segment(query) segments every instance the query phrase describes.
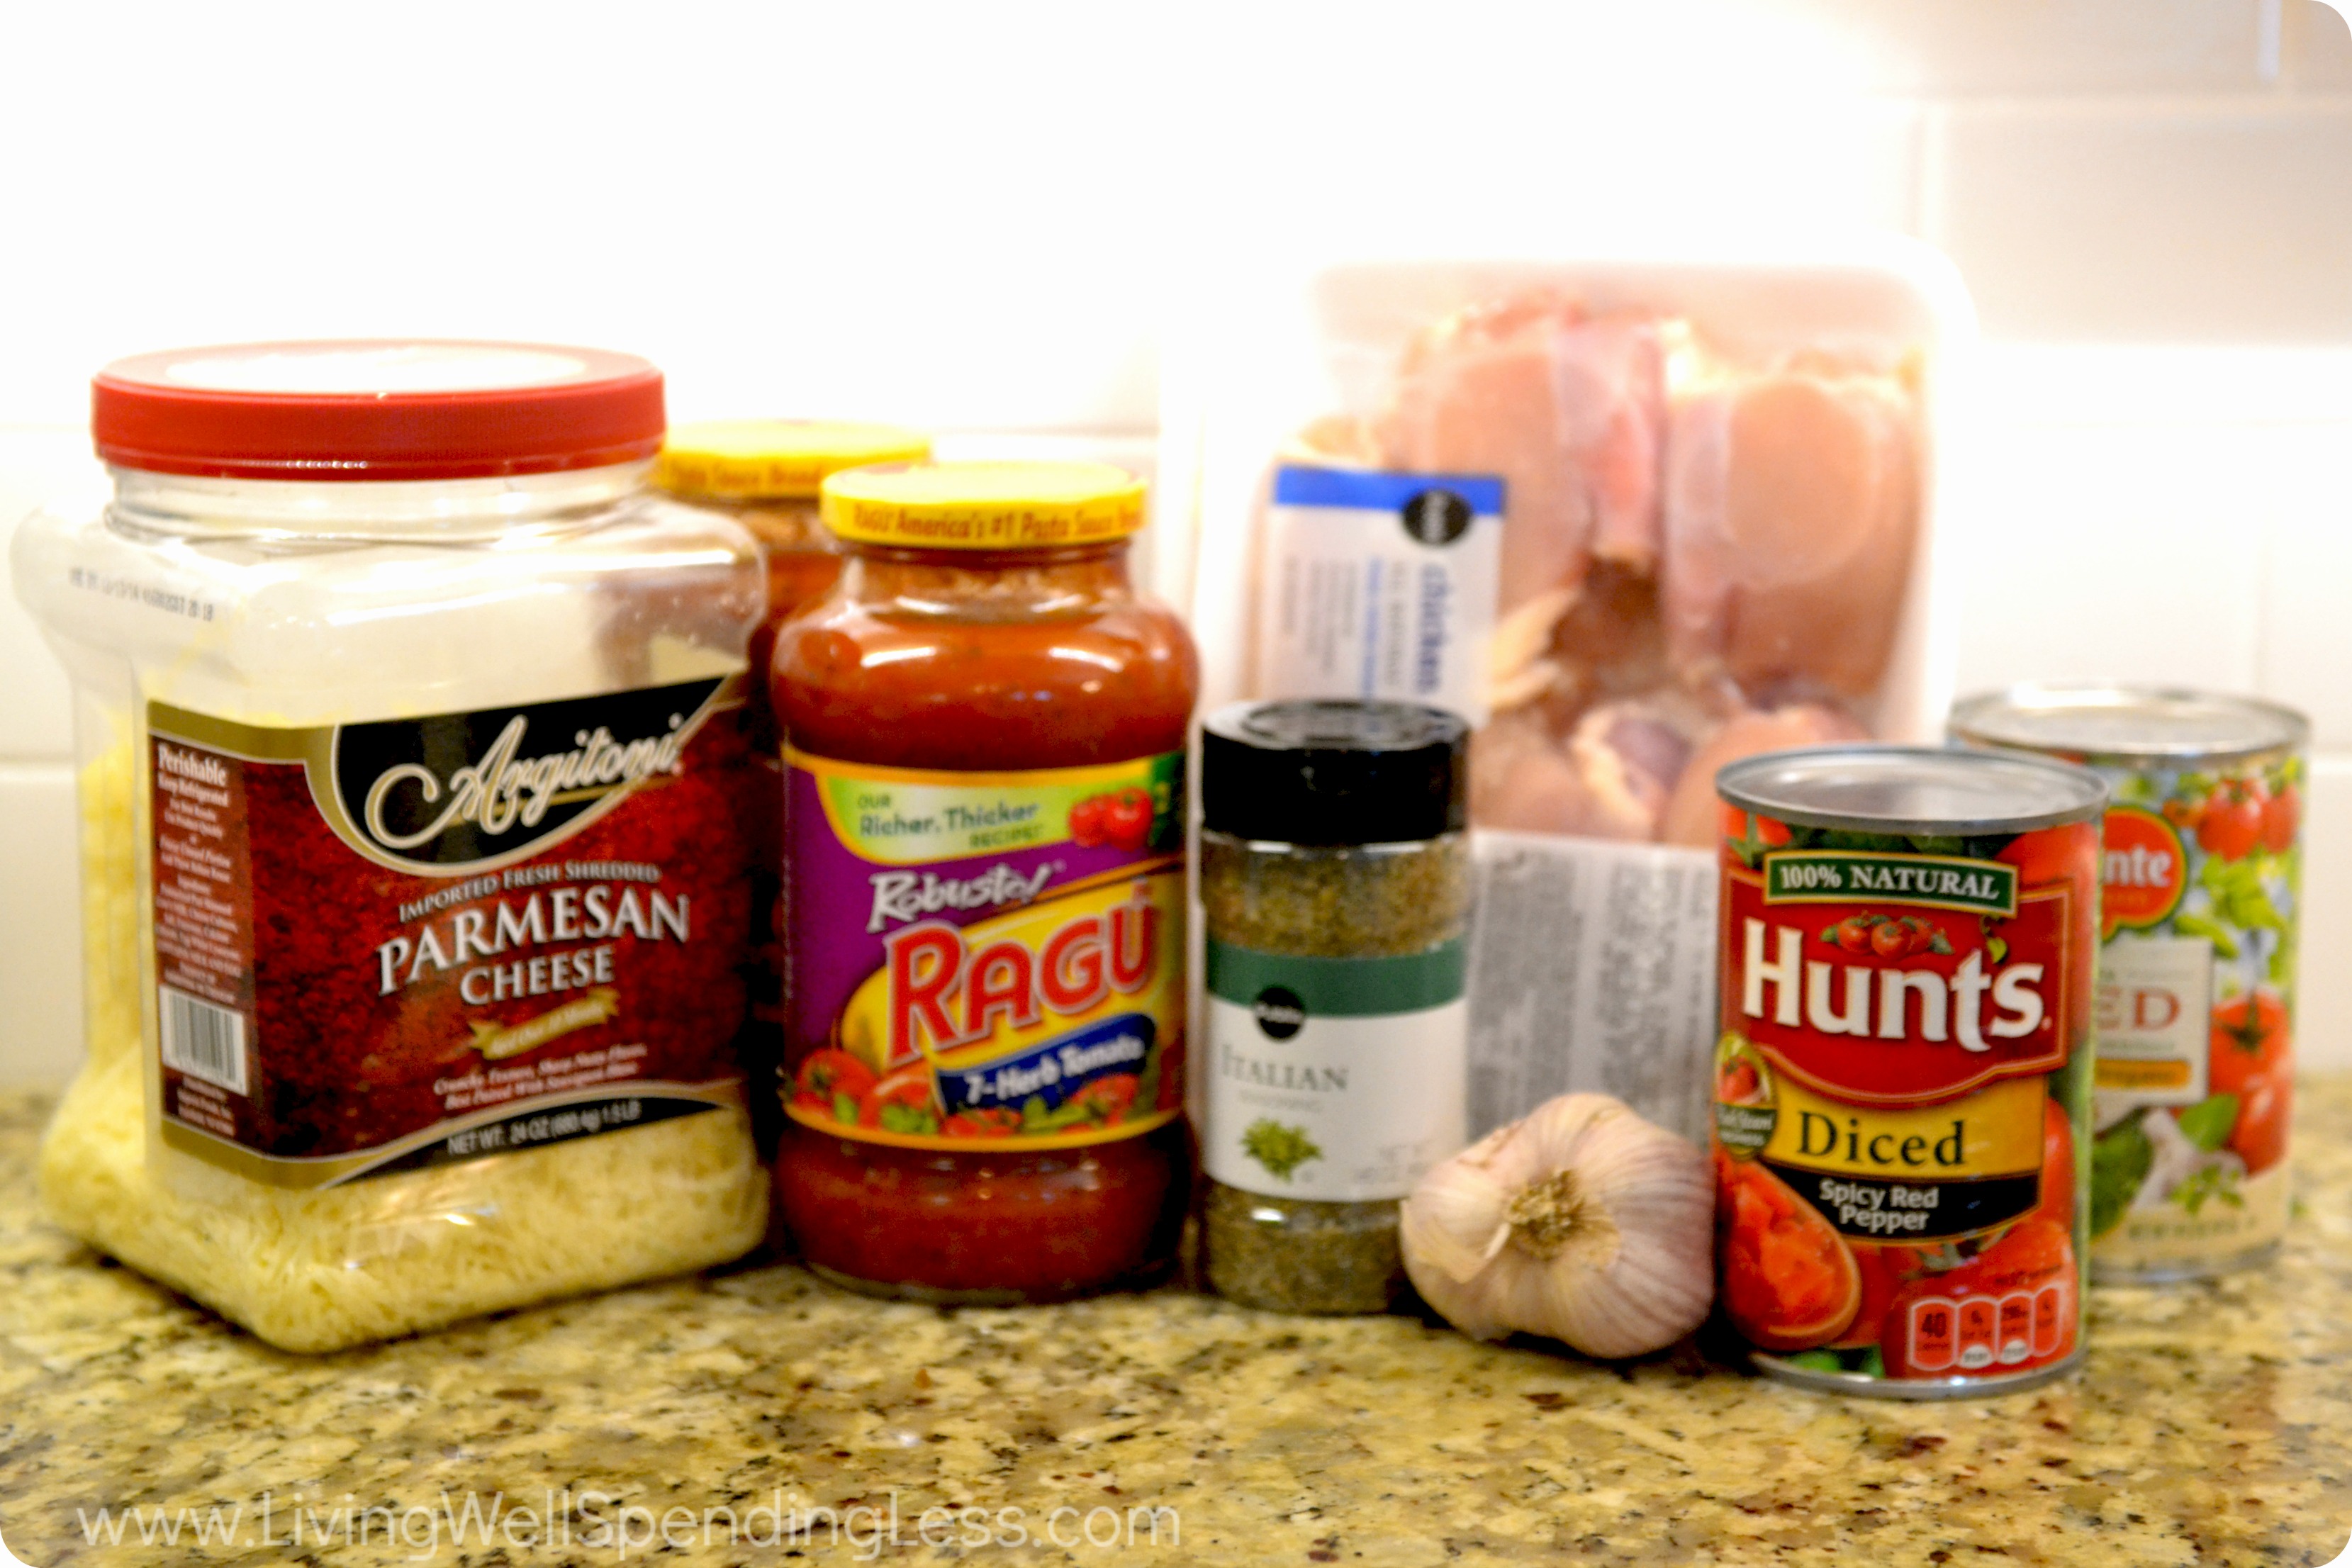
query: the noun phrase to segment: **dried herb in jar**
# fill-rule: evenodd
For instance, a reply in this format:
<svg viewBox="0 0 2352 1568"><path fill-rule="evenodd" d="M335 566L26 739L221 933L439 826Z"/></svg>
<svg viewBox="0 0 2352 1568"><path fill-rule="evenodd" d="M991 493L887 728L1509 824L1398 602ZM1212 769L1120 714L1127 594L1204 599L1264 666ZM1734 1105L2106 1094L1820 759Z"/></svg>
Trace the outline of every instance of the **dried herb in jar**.
<svg viewBox="0 0 2352 1568"><path fill-rule="evenodd" d="M1252 1306L1302 1312L1379 1312L1407 1289L1398 1237L1398 1204L1425 1170L1458 1149L1465 1137L1464 945L1470 888L1464 835L1464 723L1443 710L1393 703L1291 701L1226 708L1203 726L1202 891L1208 920L1208 1109L1203 1128L1205 1270L1218 1292Z"/></svg>

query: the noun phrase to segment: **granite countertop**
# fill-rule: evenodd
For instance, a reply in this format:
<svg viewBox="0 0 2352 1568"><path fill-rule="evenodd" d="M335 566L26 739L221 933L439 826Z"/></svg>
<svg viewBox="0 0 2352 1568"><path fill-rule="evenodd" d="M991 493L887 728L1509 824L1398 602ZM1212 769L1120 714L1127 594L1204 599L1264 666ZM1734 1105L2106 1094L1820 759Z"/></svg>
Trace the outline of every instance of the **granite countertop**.
<svg viewBox="0 0 2352 1568"><path fill-rule="evenodd" d="M2088 1369L2073 1381L2000 1399L1919 1405L1819 1396L1738 1374L1688 1347L1623 1369L1475 1342L1414 1319L1308 1320L1261 1314L1175 1290L1055 1309L947 1311L855 1299L786 1266L752 1267L514 1314L422 1339L317 1361L277 1354L44 1226L35 1214L31 1164L46 1100L0 1094L0 1532L17 1557L43 1568L71 1563L606 1563L647 1557L667 1523L676 1562L922 1561L1427 1563L1538 1559L1613 1563L2320 1563L2337 1555L2352 1519L2352 1079L2306 1084L2298 1128L2305 1202L2277 1267L2210 1286L2095 1292ZM232 1544L198 1544L180 1508L236 1526ZM110 1545L97 1510L154 1507ZM481 1542L478 1520L509 1510L498 1545Z"/></svg>

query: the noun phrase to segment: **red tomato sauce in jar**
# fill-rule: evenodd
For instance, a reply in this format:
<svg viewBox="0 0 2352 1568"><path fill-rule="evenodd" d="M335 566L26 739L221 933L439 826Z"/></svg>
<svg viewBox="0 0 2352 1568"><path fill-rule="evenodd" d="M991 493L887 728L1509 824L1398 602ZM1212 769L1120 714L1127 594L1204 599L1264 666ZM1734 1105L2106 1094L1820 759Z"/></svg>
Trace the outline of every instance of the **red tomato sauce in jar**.
<svg viewBox="0 0 2352 1568"><path fill-rule="evenodd" d="M825 476L855 467L929 457L929 439L918 433L888 426L833 421L751 419L698 423L670 427L656 465L653 482L684 506L726 517L750 532L758 544L767 584L766 613L751 633L748 649L749 685L741 715L756 766L745 775L752 796L744 814L751 854L749 1016L738 1048L752 1083L764 1086L777 1072L782 1047L783 918L780 879L784 782L781 739L770 700L769 677L776 635L784 620L830 592L841 570L840 547L819 519L819 489ZM772 1151L778 1132L775 1100L755 1091L753 1116L761 1151Z"/></svg>
<svg viewBox="0 0 2352 1568"><path fill-rule="evenodd" d="M752 419L708 422L675 426L667 434L653 476L656 485L686 504L724 514L751 532L759 543L768 583L768 613L751 637L750 667L761 683L746 707L754 740L773 753L777 741L765 683L776 634L785 618L825 596L842 568L838 544L821 524L818 496L824 479L833 473L881 462L922 459L930 454L927 437L895 426L836 421Z"/></svg>
<svg viewBox="0 0 2352 1568"><path fill-rule="evenodd" d="M1184 754L1198 673L1191 641L1172 614L1139 597L1127 577L1127 539L1142 521L1142 483L1122 470L1096 464L887 464L834 477L824 485L824 520L849 552L840 583L778 633L771 692L783 735L788 979L779 1207L809 1265L838 1283L938 1302L1043 1300L1148 1280L1171 1264L1189 1194L1192 1154L1184 1118Z"/></svg>
<svg viewBox="0 0 2352 1568"><path fill-rule="evenodd" d="M1883 746L1771 753L1722 770L1721 1032L1715 1058L1714 1123L1720 1309L1765 1373L1836 1391L1917 1398L2006 1392L2063 1373L2080 1356L2087 1237L2081 1168L2089 1114L2105 784L2087 770L2038 759Z"/></svg>

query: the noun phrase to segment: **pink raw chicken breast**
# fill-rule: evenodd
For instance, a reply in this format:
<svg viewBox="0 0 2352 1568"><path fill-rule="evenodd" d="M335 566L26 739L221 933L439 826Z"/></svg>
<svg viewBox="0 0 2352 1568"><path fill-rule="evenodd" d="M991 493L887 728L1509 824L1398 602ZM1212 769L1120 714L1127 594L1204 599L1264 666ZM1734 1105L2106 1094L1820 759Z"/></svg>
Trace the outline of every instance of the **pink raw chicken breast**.
<svg viewBox="0 0 2352 1568"><path fill-rule="evenodd" d="M1872 693L1888 663L1911 564L1918 507L1918 478L1911 402L1900 382L1889 377L1794 364L1764 374L1707 373L1702 385L1678 398L1666 455L1662 602L1671 658L1681 679L1695 684L1725 677L1752 693L1787 684L1814 684L1848 698Z"/></svg>
<svg viewBox="0 0 2352 1568"><path fill-rule="evenodd" d="M1539 707L1498 715L1474 738L1470 761L1472 819L1485 826L1627 840L1654 839L1678 778L1684 774L1696 738L1710 723L1691 700L1671 692L1602 704L1587 710L1563 740L1556 739Z"/></svg>
<svg viewBox="0 0 2352 1568"><path fill-rule="evenodd" d="M1857 721L1832 709L1808 703L1763 712L1745 712L1728 721L1692 753L1663 812L1662 837L1666 842L1709 849L1717 845L1720 817L1713 780L1719 770L1732 762L1768 752L1868 739L1867 732Z"/></svg>
<svg viewBox="0 0 2352 1568"><path fill-rule="evenodd" d="M1573 300L1540 294L1456 313L1426 332L1406 353L1392 401L1379 426L1380 444L1389 466L1410 470L1496 475L1506 481L1500 608L1504 614L1547 595L1556 605L1580 584L1595 557L1647 568L1659 553L1659 466L1665 423L1663 348L1658 322L1635 314L1589 318Z"/></svg>
<svg viewBox="0 0 2352 1568"><path fill-rule="evenodd" d="M1919 476L1912 396L1904 381L1807 354L1758 371L1715 356L1684 321L1633 312L1591 315L1571 298L1540 290L1454 313L1424 332L1403 355L1391 399L1376 418L1324 420L1299 437L1298 454L1320 460L1500 477L1506 484L1498 622L1487 651L1491 720L1471 744L1471 816L1481 826L1619 840L1712 845L1718 823L1713 777L1725 763L1770 750L1866 738L1843 703L1873 697L1889 659L1916 546Z"/></svg>
<svg viewBox="0 0 2352 1568"><path fill-rule="evenodd" d="M1538 700L1571 715L1593 702L1654 692L1670 680L1659 616L1656 584L1650 575L1601 561L1576 590L1558 590L1528 602L1498 622L1489 652L1488 701L1498 710Z"/></svg>
<svg viewBox="0 0 2352 1568"><path fill-rule="evenodd" d="M1474 735L1468 758L1471 818L1480 826L1624 840L1648 839L1654 831L1658 806L1625 783L1618 769L1593 769L1591 759L1553 737L1538 710L1523 709L1498 715Z"/></svg>

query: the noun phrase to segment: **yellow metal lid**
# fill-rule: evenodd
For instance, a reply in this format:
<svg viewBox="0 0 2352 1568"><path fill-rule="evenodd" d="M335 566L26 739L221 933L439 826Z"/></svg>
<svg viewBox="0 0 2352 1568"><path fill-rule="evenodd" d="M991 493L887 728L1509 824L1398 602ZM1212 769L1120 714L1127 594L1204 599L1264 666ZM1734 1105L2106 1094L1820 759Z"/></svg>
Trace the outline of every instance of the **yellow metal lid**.
<svg viewBox="0 0 2352 1568"><path fill-rule="evenodd" d="M1036 461L955 461L883 464L834 474L823 485L821 515L826 527L845 541L929 549L1000 550L1055 547L1125 537L1143 526L1146 484L1126 469L1102 463Z"/></svg>
<svg viewBox="0 0 2352 1568"><path fill-rule="evenodd" d="M677 495L748 499L815 496L827 475L867 464L925 458L931 448L927 436L892 426L830 421L739 420L690 424L670 429L657 461L653 482Z"/></svg>

